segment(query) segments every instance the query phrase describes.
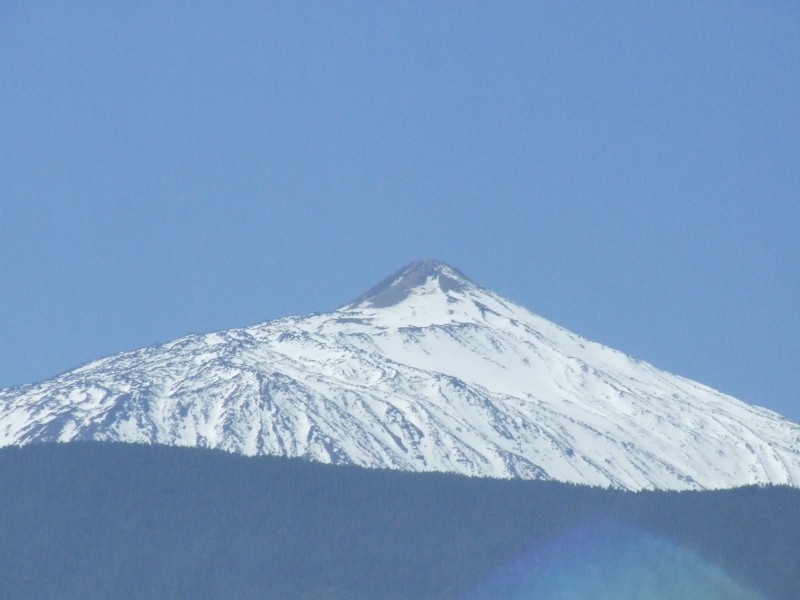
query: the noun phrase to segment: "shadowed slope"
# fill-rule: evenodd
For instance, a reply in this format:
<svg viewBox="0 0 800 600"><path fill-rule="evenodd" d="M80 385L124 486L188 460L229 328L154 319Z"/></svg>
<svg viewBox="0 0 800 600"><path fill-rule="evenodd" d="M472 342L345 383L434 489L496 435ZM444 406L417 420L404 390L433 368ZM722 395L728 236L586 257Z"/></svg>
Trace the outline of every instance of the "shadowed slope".
<svg viewBox="0 0 800 600"><path fill-rule="evenodd" d="M687 591L686 597L709 599L700 592L711 582L724 582L723 590L753 590L765 600L796 600L800 595L800 490L788 488L747 488L714 492L624 492L546 482L508 481L331 466L271 457L250 458L205 450L132 445L87 443L0 449L0 598L59 598L64 600L176 598L267 599L423 600L469 598L485 589L542 590L552 595L535 596L540 600L573 597L551 594L572 589L587 592L580 600L605 600L587 576L600 567L610 589L625 589L628 580L641 584L684 573L692 580L675 581L661 588Z"/></svg>

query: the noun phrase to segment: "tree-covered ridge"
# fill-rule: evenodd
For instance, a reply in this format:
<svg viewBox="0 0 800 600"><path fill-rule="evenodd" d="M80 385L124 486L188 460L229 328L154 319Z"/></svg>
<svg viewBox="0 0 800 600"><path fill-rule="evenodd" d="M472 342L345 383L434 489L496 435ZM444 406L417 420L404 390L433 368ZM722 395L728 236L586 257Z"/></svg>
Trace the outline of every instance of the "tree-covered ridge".
<svg viewBox="0 0 800 600"><path fill-rule="evenodd" d="M4 598L307 598L366 598L407 599L467 598L503 569L525 568L520 557L549 561L560 539L578 539L588 531L634 531L685 550L769 600L795 600L800 594L800 490L787 488L744 488L710 492L625 492L546 482L482 479L443 474L416 474L325 465L270 457L250 458L196 449L91 443L7 448L0 451L0 596Z"/></svg>

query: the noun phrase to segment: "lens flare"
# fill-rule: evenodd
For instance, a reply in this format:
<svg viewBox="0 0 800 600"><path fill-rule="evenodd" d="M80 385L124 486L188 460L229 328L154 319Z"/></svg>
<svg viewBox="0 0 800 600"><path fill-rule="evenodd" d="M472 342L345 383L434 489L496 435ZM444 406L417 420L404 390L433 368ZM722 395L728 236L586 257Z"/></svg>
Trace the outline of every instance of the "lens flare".
<svg viewBox="0 0 800 600"><path fill-rule="evenodd" d="M620 523L606 522L576 528L532 548L525 555L498 569L461 600L767 600L763 596L734 579L722 569L709 563L695 552L654 535Z"/></svg>

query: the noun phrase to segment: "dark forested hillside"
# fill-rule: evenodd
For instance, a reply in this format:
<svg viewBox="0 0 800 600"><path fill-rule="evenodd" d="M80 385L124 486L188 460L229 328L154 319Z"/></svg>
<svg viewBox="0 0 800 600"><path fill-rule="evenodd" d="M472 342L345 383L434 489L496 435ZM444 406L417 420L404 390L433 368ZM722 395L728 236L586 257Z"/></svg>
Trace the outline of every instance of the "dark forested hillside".
<svg viewBox="0 0 800 600"><path fill-rule="evenodd" d="M527 584L542 598L570 586L575 597L591 597L591 581L624 587L675 584L675 596L730 585L729 597L795 600L800 596L800 490L785 488L746 488L714 492L620 492L545 482L489 480L439 474L419 474L340 467L270 457L248 458L206 450L115 444L76 443L0 449L0 598L29 598L214 598L237 599L363 598L410 599L516 597Z"/></svg>

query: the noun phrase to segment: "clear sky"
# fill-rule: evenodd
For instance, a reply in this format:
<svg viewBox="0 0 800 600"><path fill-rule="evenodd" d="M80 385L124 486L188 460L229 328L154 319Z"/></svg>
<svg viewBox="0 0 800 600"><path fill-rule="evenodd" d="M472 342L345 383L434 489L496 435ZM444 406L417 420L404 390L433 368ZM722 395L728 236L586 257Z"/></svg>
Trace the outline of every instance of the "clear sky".
<svg viewBox="0 0 800 600"><path fill-rule="evenodd" d="M432 257L453 264L480 284L577 333L800 421L800 2L784 2L96 2L64 3L6 0L0 12L0 388L43 379L105 355L197 333L253 324L285 315L329 310L355 297L411 260Z"/></svg>

